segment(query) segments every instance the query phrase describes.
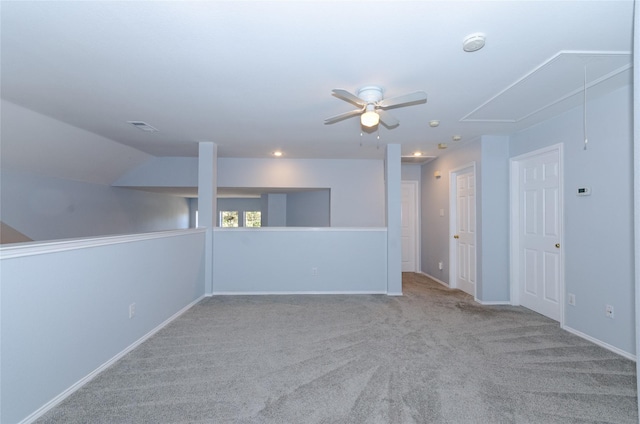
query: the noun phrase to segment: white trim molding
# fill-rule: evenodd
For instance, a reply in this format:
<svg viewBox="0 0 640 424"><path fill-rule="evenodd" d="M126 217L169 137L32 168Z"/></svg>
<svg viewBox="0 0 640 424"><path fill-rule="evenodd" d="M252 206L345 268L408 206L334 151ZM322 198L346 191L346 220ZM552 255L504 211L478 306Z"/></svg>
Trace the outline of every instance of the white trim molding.
<svg viewBox="0 0 640 424"><path fill-rule="evenodd" d="M396 295L382 291L237 291L239 292L231 291L219 291L206 295L207 297L220 296L268 296L291 295L373 295Z"/></svg>
<svg viewBox="0 0 640 424"><path fill-rule="evenodd" d="M492 306L499 305L497 306L511 305L511 302L507 300L503 301L484 301L477 298L473 299L478 303L485 306Z"/></svg>
<svg viewBox="0 0 640 424"><path fill-rule="evenodd" d="M81 238L65 240L59 240L40 242L32 242L11 244L0 247L0 260L29 256L39 255L101 246L135 242L163 238L189 235L190 234L205 233L206 228L199 228L195 229L186 229L124 235L109 236L103 237Z"/></svg>
<svg viewBox="0 0 640 424"><path fill-rule="evenodd" d="M225 232L229 231L234 232L358 232L363 231L370 232L374 231L387 232L387 227L236 227L228 228L216 227L213 228L214 232Z"/></svg>

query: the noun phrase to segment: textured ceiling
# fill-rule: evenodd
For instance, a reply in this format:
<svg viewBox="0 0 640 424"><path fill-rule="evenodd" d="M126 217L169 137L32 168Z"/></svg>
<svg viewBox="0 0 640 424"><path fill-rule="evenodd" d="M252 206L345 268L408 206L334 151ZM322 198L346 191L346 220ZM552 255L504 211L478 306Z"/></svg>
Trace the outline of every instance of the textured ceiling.
<svg viewBox="0 0 640 424"><path fill-rule="evenodd" d="M630 83L633 1L447 1L257 1L149 1L1 2L2 98L11 102L157 156L196 156L198 141L215 141L220 157L266 157L279 148L290 158L381 158L386 143L401 143L403 156L418 150L436 157L438 143L451 143L452 135L462 135L462 144L485 134L510 134L581 103L585 65L587 69L588 91L592 96ZM390 110L401 123L395 128L363 133L357 117L326 126L323 119L353 109L353 105L330 95L334 87L356 92L361 86L381 85L387 98L419 90L428 93L428 103ZM474 31L486 33L487 45L473 54L462 51L462 39ZM145 121L160 131L153 133L139 131L126 121ZM430 120L440 120L438 128L429 127Z"/></svg>

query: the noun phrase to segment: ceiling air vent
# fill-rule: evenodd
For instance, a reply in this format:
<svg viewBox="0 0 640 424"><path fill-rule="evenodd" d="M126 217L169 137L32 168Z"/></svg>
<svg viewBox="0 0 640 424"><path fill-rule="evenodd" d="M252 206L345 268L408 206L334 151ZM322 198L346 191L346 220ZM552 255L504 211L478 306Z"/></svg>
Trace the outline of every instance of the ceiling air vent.
<svg viewBox="0 0 640 424"><path fill-rule="evenodd" d="M143 131L148 132L158 132L158 129L144 122L140 121L126 121L135 127Z"/></svg>

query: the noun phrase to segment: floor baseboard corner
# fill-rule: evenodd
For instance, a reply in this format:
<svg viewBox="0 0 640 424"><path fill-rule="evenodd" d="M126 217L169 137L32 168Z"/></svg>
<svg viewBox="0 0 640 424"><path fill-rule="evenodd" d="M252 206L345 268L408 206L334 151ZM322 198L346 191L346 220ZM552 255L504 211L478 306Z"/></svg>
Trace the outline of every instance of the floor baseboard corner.
<svg viewBox="0 0 640 424"><path fill-rule="evenodd" d="M417 273L423 275L440 284L444 286L444 287L451 288L448 284L441 280L427 273L423 272L419 272Z"/></svg>
<svg viewBox="0 0 640 424"><path fill-rule="evenodd" d="M633 361L637 361L637 357L633 354L625 351L591 336L580 331L572 328L566 325L561 328L577 336L587 340L610 351Z"/></svg>

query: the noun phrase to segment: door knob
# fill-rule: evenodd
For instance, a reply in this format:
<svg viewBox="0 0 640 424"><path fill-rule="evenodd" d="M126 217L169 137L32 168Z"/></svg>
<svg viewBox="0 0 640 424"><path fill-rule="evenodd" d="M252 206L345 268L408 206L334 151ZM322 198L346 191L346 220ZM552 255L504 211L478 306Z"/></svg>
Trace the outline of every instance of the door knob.
<svg viewBox="0 0 640 424"><path fill-rule="evenodd" d="M555 246L556 248L560 248L560 243L556 243Z"/></svg>
<svg viewBox="0 0 640 424"><path fill-rule="evenodd" d="M459 234L458 236L457 234L452 237L455 239L459 239Z"/></svg>

